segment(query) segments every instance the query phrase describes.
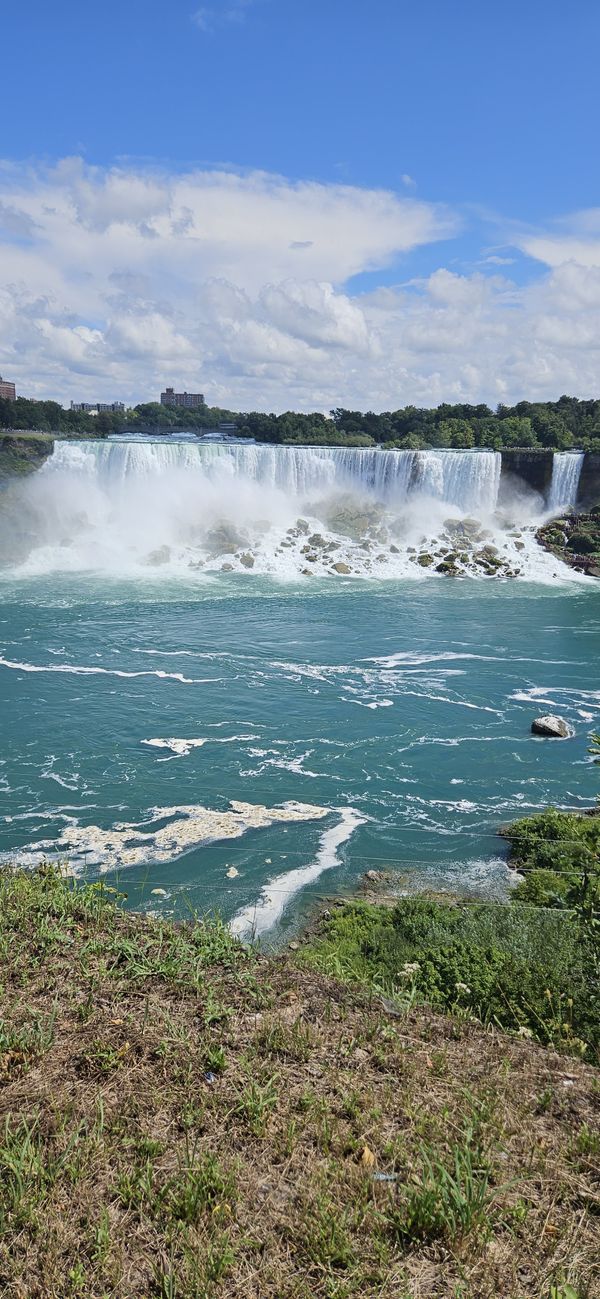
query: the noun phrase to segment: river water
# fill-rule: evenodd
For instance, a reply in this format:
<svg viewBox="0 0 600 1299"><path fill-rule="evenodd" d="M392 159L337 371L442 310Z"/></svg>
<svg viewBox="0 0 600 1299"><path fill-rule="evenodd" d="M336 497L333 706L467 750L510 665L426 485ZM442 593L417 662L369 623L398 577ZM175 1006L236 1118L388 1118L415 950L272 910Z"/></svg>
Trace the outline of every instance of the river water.
<svg viewBox="0 0 600 1299"><path fill-rule="evenodd" d="M289 934L319 894L353 889L366 868L394 869L403 888L444 887L483 897L504 897L510 881L498 824L548 805L586 806L596 797L599 776L586 750L600 715L597 665L600 660L599 586L578 580L526 540L521 544L532 565L518 580L442 577L416 568L402 543L376 571L333 577L323 561L303 576L300 534L287 549L282 543L316 486L273 481L264 492L249 470L204 487L200 510L197 484L180 463L173 478L137 467L107 489L88 443L75 469L50 465L18 492L22 526L16 556L4 531L5 562L0 581L0 684L2 715L0 854L29 865L49 856L92 880L102 874L127 892L128 905L178 915L218 908L238 932L276 938ZM459 518L474 510L491 523L491 467L472 467L468 499L445 501L430 483L414 494L411 517L431 520L440 504ZM231 572L205 537L227 526L242 526L256 566L248 570L231 549ZM529 733L533 715L557 710L574 724L576 738L563 742L536 740ZM361 539L340 540L312 499L308 520L354 564ZM190 516L202 516L202 537L190 535ZM17 518L15 494L4 508L4 520ZM521 500L519 535L528 537ZM340 485L347 514L350 483ZM371 505L383 492L369 486Z"/></svg>

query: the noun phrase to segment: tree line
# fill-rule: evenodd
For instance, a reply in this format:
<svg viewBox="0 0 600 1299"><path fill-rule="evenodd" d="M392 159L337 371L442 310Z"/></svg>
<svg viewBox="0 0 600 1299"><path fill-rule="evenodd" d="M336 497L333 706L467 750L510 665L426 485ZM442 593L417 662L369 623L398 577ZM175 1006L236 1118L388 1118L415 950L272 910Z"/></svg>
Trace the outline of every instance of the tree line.
<svg viewBox="0 0 600 1299"><path fill-rule="evenodd" d="M35 401L23 398L12 401L0 398L0 428L33 430L83 437L132 432L167 432L181 429L201 431L216 427L221 421L235 422L238 436L252 437L261 442L294 445L378 446L406 449L447 448L461 449L478 448L500 449L504 447L565 450L576 448L600 453L600 399L582 400L564 395L556 402L520 402L513 406L500 405L494 410L484 404L443 403L435 408L406 407L381 413L336 408L327 416L319 412L307 414L289 411L282 414L255 412L236 412L213 406L192 410L145 402L121 413L103 412L95 416L80 411L66 410L54 401Z"/></svg>

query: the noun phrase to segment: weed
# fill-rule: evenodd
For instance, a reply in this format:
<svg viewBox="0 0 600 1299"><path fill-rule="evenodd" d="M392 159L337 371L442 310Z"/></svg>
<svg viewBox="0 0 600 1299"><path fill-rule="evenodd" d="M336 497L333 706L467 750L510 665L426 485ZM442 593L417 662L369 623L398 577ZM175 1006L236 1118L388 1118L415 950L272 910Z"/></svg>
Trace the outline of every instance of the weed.
<svg viewBox="0 0 600 1299"><path fill-rule="evenodd" d="M346 1269L351 1267L355 1261L356 1256L349 1229L349 1212L342 1211L324 1194L320 1194L309 1208L302 1224L301 1237L303 1249L309 1259L321 1268Z"/></svg>
<svg viewBox="0 0 600 1299"><path fill-rule="evenodd" d="M162 1199L164 1210L172 1219L190 1224L195 1222L203 1212L209 1212L214 1216L229 1216L236 1197L235 1181L231 1173L224 1172L215 1157L210 1154L204 1154L197 1158L195 1148L188 1145L185 1159L178 1172L165 1187Z"/></svg>
<svg viewBox="0 0 600 1299"><path fill-rule="evenodd" d="M303 1062L309 1059L313 1051L314 1037L309 1025L299 1018L290 1025L286 1025L280 1019L269 1023L258 1031L255 1040L256 1048L259 1053L266 1056Z"/></svg>
<svg viewBox="0 0 600 1299"><path fill-rule="evenodd" d="M269 1118L278 1101L277 1082L277 1075L267 1078L264 1084L253 1078L248 1078L245 1086L238 1091L238 1101L234 1108L233 1113L240 1116L246 1123L255 1136L260 1137L264 1135Z"/></svg>
<svg viewBox="0 0 600 1299"><path fill-rule="evenodd" d="M455 1243L473 1233L486 1235L489 1229L489 1209L496 1194L490 1190L489 1169L475 1162L471 1147L465 1143L453 1147L449 1167L424 1147L420 1148L421 1167L416 1184L410 1186L398 1204L388 1211L388 1222L393 1235L400 1243L410 1244L444 1239L451 1243Z"/></svg>

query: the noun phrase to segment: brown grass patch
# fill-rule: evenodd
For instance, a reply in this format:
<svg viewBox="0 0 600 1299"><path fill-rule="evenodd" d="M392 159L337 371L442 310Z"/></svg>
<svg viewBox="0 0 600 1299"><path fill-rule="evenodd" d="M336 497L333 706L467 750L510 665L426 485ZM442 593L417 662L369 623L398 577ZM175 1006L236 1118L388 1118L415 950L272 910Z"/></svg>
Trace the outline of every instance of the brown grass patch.
<svg viewBox="0 0 600 1299"><path fill-rule="evenodd" d="M220 928L179 929L118 912L94 891L76 893L50 876L0 879L0 973L3 1035L0 1039L0 1292L9 1299L151 1299L409 1299L550 1299L553 1287L570 1283L579 1299L600 1295L595 1269L600 1251L598 1184L598 1074L593 1068L474 1024L419 1009L400 1019L355 989L295 967L289 957L267 960L238 948Z"/></svg>

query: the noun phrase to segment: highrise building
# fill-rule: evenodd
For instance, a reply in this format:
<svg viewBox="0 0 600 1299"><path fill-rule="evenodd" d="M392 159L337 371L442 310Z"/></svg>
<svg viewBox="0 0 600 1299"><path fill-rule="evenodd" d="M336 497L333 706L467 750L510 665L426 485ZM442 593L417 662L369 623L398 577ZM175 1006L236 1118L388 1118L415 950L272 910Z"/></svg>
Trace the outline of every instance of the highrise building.
<svg viewBox="0 0 600 1299"><path fill-rule="evenodd" d="M15 384L11 382L2 379L0 375L0 398L2 398L14 401L16 398L16 393Z"/></svg>

